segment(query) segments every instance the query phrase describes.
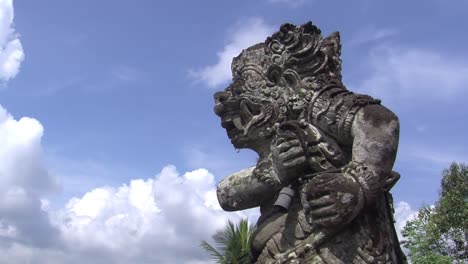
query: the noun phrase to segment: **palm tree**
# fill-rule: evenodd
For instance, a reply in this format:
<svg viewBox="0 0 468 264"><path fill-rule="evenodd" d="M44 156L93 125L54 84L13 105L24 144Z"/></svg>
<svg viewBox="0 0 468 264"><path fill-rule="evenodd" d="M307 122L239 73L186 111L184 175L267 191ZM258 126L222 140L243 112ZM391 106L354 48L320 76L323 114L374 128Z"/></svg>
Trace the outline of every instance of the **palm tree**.
<svg viewBox="0 0 468 264"><path fill-rule="evenodd" d="M218 264L250 264L250 244L255 230L254 226L249 226L247 219L242 219L237 226L230 221L228 221L224 229L217 232L213 237L216 246L215 247L204 241L201 242L201 247L207 251Z"/></svg>

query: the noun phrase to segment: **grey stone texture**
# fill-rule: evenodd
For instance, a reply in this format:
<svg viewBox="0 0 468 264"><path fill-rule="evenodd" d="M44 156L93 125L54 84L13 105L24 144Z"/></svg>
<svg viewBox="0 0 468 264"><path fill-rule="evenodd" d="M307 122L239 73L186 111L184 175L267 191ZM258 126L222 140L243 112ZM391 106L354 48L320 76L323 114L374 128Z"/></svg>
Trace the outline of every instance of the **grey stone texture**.
<svg viewBox="0 0 468 264"><path fill-rule="evenodd" d="M224 90L215 94L215 112L221 119L221 124L235 148L247 148L259 153L257 165L229 176L219 183L217 191L220 206L227 211L242 210L259 206L261 214L251 248L253 263L406 263L394 228L392 195L388 192L399 178L399 174L392 171L398 147L399 123L397 116L370 96L354 93L346 89L341 79L340 38L338 31L324 38L320 30L310 22L300 26L285 24L264 42L245 49L232 63L233 82Z"/></svg>

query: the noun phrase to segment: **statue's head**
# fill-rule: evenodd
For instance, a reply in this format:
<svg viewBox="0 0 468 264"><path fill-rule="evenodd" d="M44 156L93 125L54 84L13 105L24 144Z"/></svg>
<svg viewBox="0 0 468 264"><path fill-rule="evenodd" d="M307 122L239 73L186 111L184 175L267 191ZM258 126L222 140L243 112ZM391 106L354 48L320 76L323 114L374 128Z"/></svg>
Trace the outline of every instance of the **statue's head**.
<svg viewBox="0 0 468 264"><path fill-rule="evenodd" d="M323 39L320 30L310 22L299 27L291 24L283 24L279 31L268 37L265 42L257 44L242 51L240 55L234 58L232 64L233 81L224 91L215 93L215 113L220 116L222 125L226 130L232 144L237 148L248 148L259 151L270 142L275 132L275 127L283 121L307 119L307 107L316 93L331 82L341 83L340 39L337 32Z"/></svg>

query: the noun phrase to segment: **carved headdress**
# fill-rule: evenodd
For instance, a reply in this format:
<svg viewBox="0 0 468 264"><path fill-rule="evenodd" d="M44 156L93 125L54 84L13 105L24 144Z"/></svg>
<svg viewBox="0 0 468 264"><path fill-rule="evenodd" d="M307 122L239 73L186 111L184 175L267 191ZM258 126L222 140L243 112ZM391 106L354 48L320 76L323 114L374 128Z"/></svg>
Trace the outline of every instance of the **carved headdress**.
<svg viewBox="0 0 468 264"><path fill-rule="evenodd" d="M243 89L247 89L251 94L256 94L261 97L279 97L279 103L284 105L278 116L278 121L303 119L316 124L325 122L330 131L326 131L344 138L348 137L350 126L355 113L362 105L381 102L365 95L354 94L346 89L341 80L341 46L339 33L335 32L323 38L320 30L310 22L298 27L292 24L285 24L263 43L255 45L245 50L237 57L233 59L232 68L234 82L239 79L243 79ZM334 107L333 114L327 114L330 107Z"/></svg>
<svg viewBox="0 0 468 264"><path fill-rule="evenodd" d="M232 65L232 69L234 78L240 75L240 73L246 70L253 70L263 74L268 80L270 85L278 82L281 77L285 77L291 84L296 84L296 87L301 87L301 82L307 82L308 78L324 74L336 78L341 81L341 50L340 37L338 32L333 33L327 37L323 38L320 30L310 22L298 27L291 24L285 24L281 26L279 31L275 33L264 42L251 47L241 53L238 57L234 58Z"/></svg>

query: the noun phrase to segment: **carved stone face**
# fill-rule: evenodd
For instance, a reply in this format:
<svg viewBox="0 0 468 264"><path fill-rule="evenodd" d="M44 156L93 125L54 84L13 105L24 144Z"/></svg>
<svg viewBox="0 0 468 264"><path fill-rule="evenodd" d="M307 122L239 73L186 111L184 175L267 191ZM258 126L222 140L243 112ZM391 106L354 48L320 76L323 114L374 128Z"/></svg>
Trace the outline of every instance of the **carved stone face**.
<svg viewBox="0 0 468 264"><path fill-rule="evenodd" d="M258 152L264 151L270 144L275 132L275 124L306 117L307 106L314 93L322 88L322 78L315 78L320 75L325 76L339 77L340 68L339 51L339 34L333 34L322 40L319 29L309 23L299 27L289 24L283 25L280 30L265 41L242 51L238 57L234 58L232 64L233 82L223 91L215 94L215 104L214 111L221 119L221 123L235 148L248 148Z"/></svg>
<svg viewBox="0 0 468 264"><path fill-rule="evenodd" d="M271 138L272 127L275 119L275 109L270 92L272 91L266 88L266 82L263 74L253 70L246 70L238 73L233 82L223 91L215 94L215 104L214 111L221 119L221 126L226 129L229 138L234 147L239 148L248 148L258 152L261 147L269 146L269 141Z"/></svg>

